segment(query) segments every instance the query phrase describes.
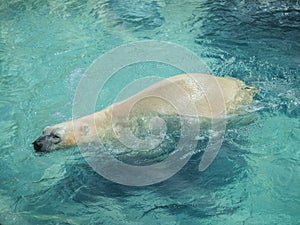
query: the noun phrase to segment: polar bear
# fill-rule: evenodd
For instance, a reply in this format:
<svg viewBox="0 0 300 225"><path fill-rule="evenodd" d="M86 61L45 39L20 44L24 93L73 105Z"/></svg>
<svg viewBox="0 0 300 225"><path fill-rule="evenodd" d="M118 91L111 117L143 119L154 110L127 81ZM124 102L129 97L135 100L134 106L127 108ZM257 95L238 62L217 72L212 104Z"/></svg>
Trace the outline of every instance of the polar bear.
<svg viewBox="0 0 300 225"><path fill-rule="evenodd" d="M248 86L242 81L235 78L227 77L217 77L212 75L192 73L194 74L181 74L162 80L125 100L111 105L102 110L80 118L60 123L53 126L49 126L44 129L43 133L38 139L33 142L34 150L42 152L71 147L77 145L81 145L98 142L104 142L107 140L119 139L122 129L127 133L128 123L135 127L136 118L143 116L170 118L171 117L190 117L197 118L204 124L216 119L224 119L231 115L237 115L245 113L244 108L252 102L257 89L253 86ZM158 125L158 129L162 129Z"/></svg>

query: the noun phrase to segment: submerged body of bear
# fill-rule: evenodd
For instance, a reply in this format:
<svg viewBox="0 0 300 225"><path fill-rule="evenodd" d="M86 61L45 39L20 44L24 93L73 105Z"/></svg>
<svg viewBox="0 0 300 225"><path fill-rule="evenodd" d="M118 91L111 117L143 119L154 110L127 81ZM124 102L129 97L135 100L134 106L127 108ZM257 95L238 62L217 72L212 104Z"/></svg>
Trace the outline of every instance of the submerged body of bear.
<svg viewBox="0 0 300 225"><path fill-rule="evenodd" d="M166 129L161 123L160 118L163 120L170 120L186 118L194 118L202 124L207 124L214 120L223 120L233 115L245 114L244 106L251 104L256 91L255 88L248 86L243 82L237 79L228 77L219 77L203 74L182 74L161 81L149 87L129 98L123 101L114 104L96 113L74 120L67 121L53 126L46 127L42 135L33 143L36 151L45 151L92 143L103 143L107 141L117 140L126 141L131 145L140 138L134 138L130 130L139 130L139 121L149 118L153 118L150 129L154 136L160 136L161 130ZM139 150L138 146L135 150Z"/></svg>

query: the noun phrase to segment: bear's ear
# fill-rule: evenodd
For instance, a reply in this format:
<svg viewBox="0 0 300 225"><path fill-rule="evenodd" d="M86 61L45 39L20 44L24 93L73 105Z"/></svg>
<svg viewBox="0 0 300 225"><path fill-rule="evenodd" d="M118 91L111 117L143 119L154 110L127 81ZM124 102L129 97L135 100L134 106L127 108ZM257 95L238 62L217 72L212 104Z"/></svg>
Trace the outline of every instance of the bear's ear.
<svg viewBox="0 0 300 225"><path fill-rule="evenodd" d="M81 125L80 129L80 133L82 136L86 136L89 132L89 125L88 124L84 124L82 125Z"/></svg>

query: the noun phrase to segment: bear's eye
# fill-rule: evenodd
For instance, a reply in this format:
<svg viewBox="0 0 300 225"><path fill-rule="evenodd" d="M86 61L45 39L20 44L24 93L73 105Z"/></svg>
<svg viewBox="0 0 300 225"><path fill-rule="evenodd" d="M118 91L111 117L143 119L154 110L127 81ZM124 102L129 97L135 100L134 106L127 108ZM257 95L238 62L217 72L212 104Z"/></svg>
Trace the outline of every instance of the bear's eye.
<svg viewBox="0 0 300 225"><path fill-rule="evenodd" d="M60 136L56 134L53 134L53 138L61 139L60 138Z"/></svg>
<svg viewBox="0 0 300 225"><path fill-rule="evenodd" d="M55 134L51 134L51 136L53 139L54 144L59 144L57 143L61 142L61 137L57 134L53 133Z"/></svg>

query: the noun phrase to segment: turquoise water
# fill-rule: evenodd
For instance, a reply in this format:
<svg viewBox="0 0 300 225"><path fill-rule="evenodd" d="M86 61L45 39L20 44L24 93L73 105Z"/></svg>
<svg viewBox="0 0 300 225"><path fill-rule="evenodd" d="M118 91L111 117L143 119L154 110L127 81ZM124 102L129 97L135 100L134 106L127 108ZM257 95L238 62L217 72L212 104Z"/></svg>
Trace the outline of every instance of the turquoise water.
<svg viewBox="0 0 300 225"><path fill-rule="evenodd" d="M300 6L298 1L178 1L105 0L101 1L48 1L0 1L0 77L0 133L0 221L1 225L14 224L300 224L300 123L299 118L300 76ZM130 187L117 184L102 178L85 162L77 148L40 155L34 152L31 143L38 137L45 126L58 123L72 118L72 103L76 88L84 72L95 59L104 53L122 44L149 39L169 41L190 49L203 59L215 74L220 76L229 75L254 84L261 89L254 102L256 121L248 126L230 128L226 132L226 136L216 160L205 172L197 172L199 156L195 156L181 171L167 181L147 187ZM177 70L164 65L141 64L124 72L134 74L130 77L124 75L107 83L99 100L99 109L112 103L116 94L126 83L149 74L160 73L164 78L176 74Z"/></svg>

